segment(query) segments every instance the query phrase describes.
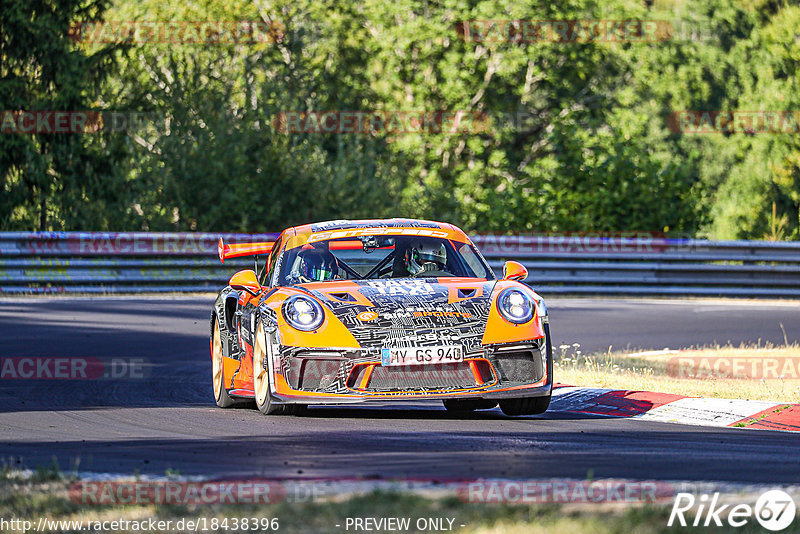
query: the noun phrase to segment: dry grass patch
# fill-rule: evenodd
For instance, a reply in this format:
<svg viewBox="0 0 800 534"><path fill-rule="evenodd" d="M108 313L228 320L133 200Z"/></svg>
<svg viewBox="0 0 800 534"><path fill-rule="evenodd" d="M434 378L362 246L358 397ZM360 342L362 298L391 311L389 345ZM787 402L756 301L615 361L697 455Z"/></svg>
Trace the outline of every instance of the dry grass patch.
<svg viewBox="0 0 800 534"><path fill-rule="evenodd" d="M677 350L625 352L612 352L584 355L576 345L563 345L555 349L555 380L562 383L590 387L652 391L704 397L759 400L793 403L800 403L800 344L776 346L768 345L716 346Z"/></svg>

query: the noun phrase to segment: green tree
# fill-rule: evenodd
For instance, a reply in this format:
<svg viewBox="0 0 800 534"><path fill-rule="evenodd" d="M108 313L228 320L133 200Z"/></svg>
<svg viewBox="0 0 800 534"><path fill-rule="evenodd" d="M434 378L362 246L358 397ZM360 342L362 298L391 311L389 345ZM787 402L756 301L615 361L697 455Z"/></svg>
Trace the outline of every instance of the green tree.
<svg viewBox="0 0 800 534"><path fill-rule="evenodd" d="M149 112L162 119L137 131L93 135L0 135L1 172L0 229L112 229L269 231L312 220L403 215L453 221L474 232L534 232L648 230L723 238L800 237L800 148L797 135L685 134L670 130L669 116L679 110L797 110L800 8L784 0L656 0L569 0L559 3L470 0L359 2L280 0L259 3L213 0L116 2L107 13L103 2L57 3L9 1L2 11L1 109L108 109ZM281 29L277 41L248 44L132 43L111 47L68 41L66 29L71 22L103 18L120 21L260 21ZM511 20L665 20L674 24L674 34L643 42L567 42L464 39L464 21ZM480 118L473 131L457 133L374 134L288 133L274 126L284 112L346 111L461 112Z"/></svg>
<svg viewBox="0 0 800 534"><path fill-rule="evenodd" d="M79 228L107 228L116 213L125 206L124 190L114 164L123 149L105 134L19 134L7 133L0 136L0 229L43 230ZM71 23L100 18L109 4L106 0L75 1L35 0L4 0L0 15L0 110L7 112L27 110L55 110L82 111L95 108L103 80L114 70L112 49L103 47L90 54L75 44L68 35Z"/></svg>

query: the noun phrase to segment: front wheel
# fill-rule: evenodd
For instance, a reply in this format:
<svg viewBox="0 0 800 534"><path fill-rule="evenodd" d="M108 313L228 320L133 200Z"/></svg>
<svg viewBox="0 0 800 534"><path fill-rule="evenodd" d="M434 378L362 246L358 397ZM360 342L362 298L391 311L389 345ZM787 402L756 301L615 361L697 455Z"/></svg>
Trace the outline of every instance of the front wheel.
<svg viewBox="0 0 800 534"><path fill-rule="evenodd" d="M225 385L223 357L220 333L218 318L214 317L214 326L212 336L211 350L212 354L212 377L213 391L216 404L222 408L227 408L232 406L236 403L229 395Z"/></svg>
<svg viewBox="0 0 800 534"><path fill-rule="evenodd" d="M269 371L267 363L266 336L263 324L260 322L256 331L253 352L253 373L254 391L256 404L260 412L265 415L273 414L280 412L281 406L277 405L272 398L269 380Z"/></svg>

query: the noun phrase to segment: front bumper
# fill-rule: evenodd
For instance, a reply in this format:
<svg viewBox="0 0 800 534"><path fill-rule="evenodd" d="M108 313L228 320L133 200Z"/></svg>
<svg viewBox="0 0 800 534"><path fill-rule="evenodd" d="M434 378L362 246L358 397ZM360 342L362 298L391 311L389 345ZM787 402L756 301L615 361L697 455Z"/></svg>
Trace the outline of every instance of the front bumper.
<svg viewBox="0 0 800 534"><path fill-rule="evenodd" d="M521 397L547 396L551 392L552 362L541 339L528 342L483 347L481 351L466 354L463 362L434 365L420 365L397 367L383 367L380 362L380 349L306 349L291 347L280 347L275 369L273 395L276 401L285 403L326 404L346 404L373 401L420 399L498 399Z"/></svg>

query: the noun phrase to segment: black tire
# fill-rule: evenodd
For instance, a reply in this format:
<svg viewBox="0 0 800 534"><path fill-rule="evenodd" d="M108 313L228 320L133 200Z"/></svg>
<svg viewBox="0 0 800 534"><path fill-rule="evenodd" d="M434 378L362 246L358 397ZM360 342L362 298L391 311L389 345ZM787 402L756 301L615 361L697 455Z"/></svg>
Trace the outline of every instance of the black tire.
<svg viewBox="0 0 800 534"><path fill-rule="evenodd" d="M503 413L510 416L531 415L536 415L544 413L548 409L551 398L551 394L546 396L540 397L530 397L510 399L501 400L499 404Z"/></svg>
<svg viewBox="0 0 800 534"><path fill-rule="evenodd" d="M307 405L303 404L288 404L283 406L283 415L289 415L300 416L305 415L307 409Z"/></svg>
<svg viewBox="0 0 800 534"><path fill-rule="evenodd" d="M448 399L443 401L443 405L448 412L461 413L468 413L476 410L491 409L497 406L497 401L494 401L482 399Z"/></svg>
<svg viewBox="0 0 800 534"><path fill-rule="evenodd" d="M213 322L214 324L211 339L212 371L212 390L217 406L223 408L228 408L236 404L235 400L229 396L228 391L225 386L225 381L223 359L220 332L218 319L214 315Z"/></svg>
<svg viewBox="0 0 800 534"><path fill-rule="evenodd" d="M264 330L263 323L259 322L254 335L253 352L253 377L254 395L257 408L263 415L280 414L284 412L284 407L275 403L273 398L269 381L269 372L265 361L266 355L266 335Z"/></svg>

